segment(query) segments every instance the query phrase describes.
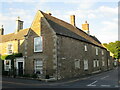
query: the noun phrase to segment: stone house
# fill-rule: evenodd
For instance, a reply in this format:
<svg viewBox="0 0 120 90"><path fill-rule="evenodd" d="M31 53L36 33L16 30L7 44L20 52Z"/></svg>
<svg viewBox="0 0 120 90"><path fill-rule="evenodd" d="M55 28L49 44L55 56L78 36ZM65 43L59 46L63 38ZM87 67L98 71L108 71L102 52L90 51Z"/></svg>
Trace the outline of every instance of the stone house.
<svg viewBox="0 0 120 90"><path fill-rule="evenodd" d="M20 73L25 74L31 74L35 73L39 75L41 78L45 78L46 75L49 75L49 77L52 77L56 79L56 80L61 79L67 78L78 77L83 75L96 73L105 71L109 69L112 69L113 65L112 66L113 62L109 52L106 48L104 48L99 40L94 36L90 35L89 26L89 25L86 20L85 24L82 24L82 29L79 29L75 24L75 15L71 15L70 17L71 23L68 23L55 17L50 13L45 13L39 10L36 14L30 28L26 29L23 29L23 21L21 21L19 17L16 21L17 25L16 30L14 33L3 35L4 30L3 27L0 31L1 35L0 36L2 39L0 42L0 47L2 47L0 50L0 54L2 55L7 54L18 53L22 53L24 57L16 58L14 62L17 69L18 69L17 75L18 74ZM19 70L22 69L22 72L20 71Z"/></svg>

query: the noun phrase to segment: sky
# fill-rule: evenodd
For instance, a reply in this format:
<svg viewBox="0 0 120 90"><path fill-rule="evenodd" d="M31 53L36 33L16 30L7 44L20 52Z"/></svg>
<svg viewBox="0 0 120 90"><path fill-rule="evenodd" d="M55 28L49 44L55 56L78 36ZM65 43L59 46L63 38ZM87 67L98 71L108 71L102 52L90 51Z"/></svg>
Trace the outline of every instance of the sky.
<svg viewBox="0 0 120 90"><path fill-rule="evenodd" d="M44 12L46 12L48 11L52 13L52 16L56 17L70 23L70 15L75 15L75 22L77 27L79 28L83 27L81 26L86 20L89 24L90 34L97 37L102 43L106 43L113 42L118 40L118 1L120 0L66 0L44 0L1 0L0 3L0 26L3 25L5 30L5 34L13 33L15 31L16 23L17 22L15 22L18 16L24 21L24 28L29 28L31 25L35 15L38 10L40 10Z"/></svg>

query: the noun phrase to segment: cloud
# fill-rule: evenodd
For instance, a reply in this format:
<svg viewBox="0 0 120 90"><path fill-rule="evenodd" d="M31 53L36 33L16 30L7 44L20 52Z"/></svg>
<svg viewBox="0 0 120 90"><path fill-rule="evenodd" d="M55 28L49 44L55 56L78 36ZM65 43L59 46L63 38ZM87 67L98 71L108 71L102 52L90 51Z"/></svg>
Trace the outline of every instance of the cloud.
<svg viewBox="0 0 120 90"><path fill-rule="evenodd" d="M118 14L118 7L113 8L105 6L101 6L98 10L98 12L100 12L104 14L111 15Z"/></svg>

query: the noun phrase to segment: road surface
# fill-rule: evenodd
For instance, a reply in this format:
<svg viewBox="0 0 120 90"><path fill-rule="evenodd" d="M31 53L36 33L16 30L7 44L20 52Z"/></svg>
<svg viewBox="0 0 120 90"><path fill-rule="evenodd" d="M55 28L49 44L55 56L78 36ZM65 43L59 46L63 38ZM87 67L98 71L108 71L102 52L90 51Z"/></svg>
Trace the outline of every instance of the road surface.
<svg viewBox="0 0 120 90"><path fill-rule="evenodd" d="M2 84L2 88L118 88L120 83L120 80L118 80L118 76L120 76L118 72L118 68L114 68L116 69L112 70L98 74L97 74L90 76L82 78L73 79L69 80L65 80L64 82L64 80L55 82L46 82L35 80L22 79L18 78L3 77Z"/></svg>

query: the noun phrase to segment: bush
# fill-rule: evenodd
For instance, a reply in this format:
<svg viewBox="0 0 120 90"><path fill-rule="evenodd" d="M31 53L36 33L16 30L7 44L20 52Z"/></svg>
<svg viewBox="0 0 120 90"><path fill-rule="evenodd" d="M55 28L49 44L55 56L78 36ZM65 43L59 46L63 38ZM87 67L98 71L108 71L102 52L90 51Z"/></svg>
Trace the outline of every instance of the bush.
<svg viewBox="0 0 120 90"><path fill-rule="evenodd" d="M32 74L31 77L33 78L37 78L38 77L37 74Z"/></svg>
<svg viewBox="0 0 120 90"><path fill-rule="evenodd" d="M45 75L47 76L44 78L49 79L49 75Z"/></svg>
<svg viewBox="0 0 120 90"><path fill-rule="evenodd" d="M24 74L23 77L30 77L30 74Z"/></svg>
<svg viewBox="0 0 120 90"><path fill-rule="evenodd" d="M9 76L8 71L4 71L3 70L2 75L8 76L8 74Z"/></svg>

